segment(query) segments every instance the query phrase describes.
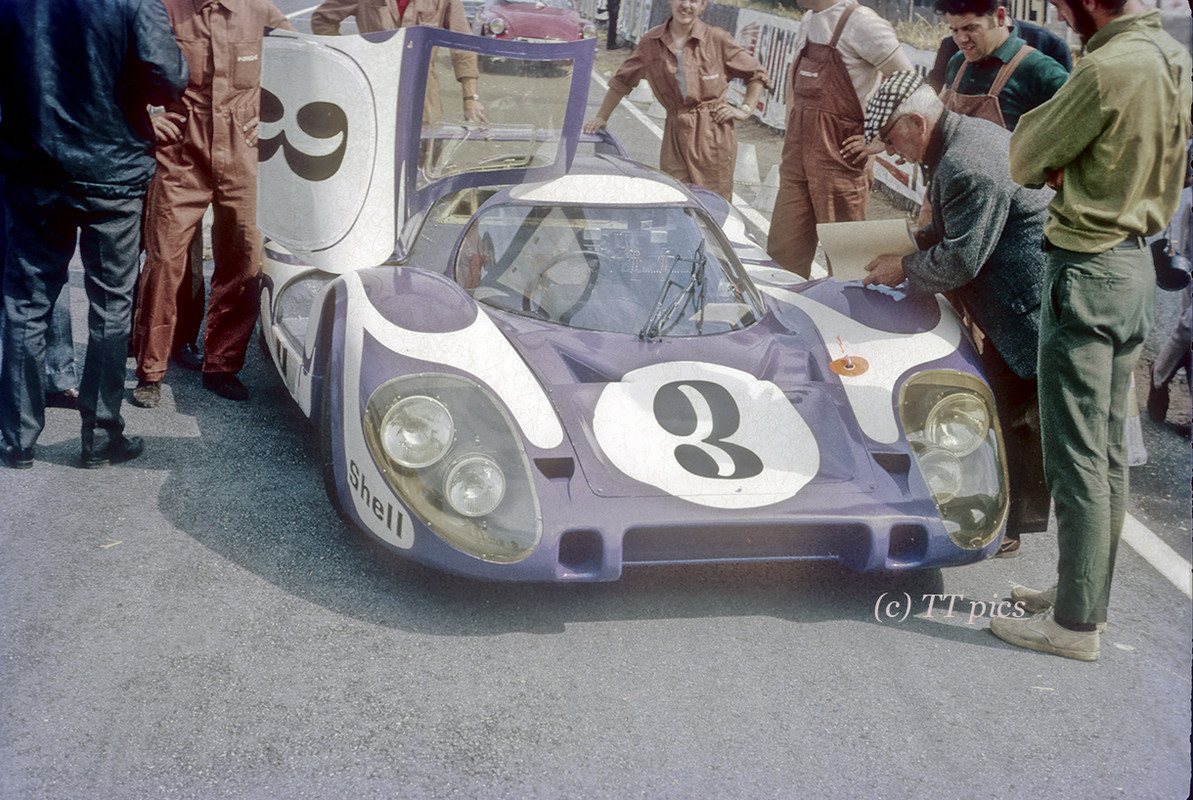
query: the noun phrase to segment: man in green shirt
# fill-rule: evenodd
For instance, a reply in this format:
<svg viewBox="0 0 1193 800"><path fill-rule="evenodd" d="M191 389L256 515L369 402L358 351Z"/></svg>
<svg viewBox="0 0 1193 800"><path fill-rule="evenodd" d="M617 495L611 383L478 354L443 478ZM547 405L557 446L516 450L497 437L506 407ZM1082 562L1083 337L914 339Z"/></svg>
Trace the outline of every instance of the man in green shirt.
<svg viewBox="0 0 1193 800"><path fill-rule="evenodd" d="M937 0L934 7L937 12L943 14L959 50L949 61L941 97L947 108L988 119L1012 131L1021 116L1052 97L1068 77L1068 70L1055 60L1027 44L1010 30L1011 20L1003 0Z"/></svg>
<svg viewBox="0 0 1193 800"><path fill-rule="evenodd" d="M1100 626L1105 623L1116 552L1124 518L1128 483L1123 427L1131 375L1152 320L1156 273L1144 237L1164 229L1177 208L1184 174L1185 143L1190 134L1191 64L1189 53L1161 29L1159 11L1145 9L1140 0L1051 0L1066 23L1086 41L1087 51L1066 83L1051 100L1023 116L1011 138L1010 176L1023 186L1049 185L1056 189L1044 228L1047 249L1040 332L1039 397L1046 473L1056 510L1059 554L1057 586L1040 592L1019 587L1011 595L1035 616L991 620L991 632L1012 644L1082 660L1098 659Z"/></svg>

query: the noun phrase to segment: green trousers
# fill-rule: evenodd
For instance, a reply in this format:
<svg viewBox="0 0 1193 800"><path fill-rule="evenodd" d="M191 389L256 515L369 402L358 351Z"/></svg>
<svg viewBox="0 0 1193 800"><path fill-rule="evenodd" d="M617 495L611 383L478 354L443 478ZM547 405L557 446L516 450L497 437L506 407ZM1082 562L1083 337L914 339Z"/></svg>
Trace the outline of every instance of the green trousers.
<svg viewBox="0 0 1193 800"><path fill-rule="evenodd" d="M1055 615L1058 620L1079 623L1106 622L1113 567L1126 509L1128 478L1124 426L1131 377L1143 342L1153 323L1155 279L1150 250L1145 247L1115 249L1097 254L1079 253L1053 247L1048 251L1040 333L1038 384L1045 473L1058 520L1058 584Z"/></svg>

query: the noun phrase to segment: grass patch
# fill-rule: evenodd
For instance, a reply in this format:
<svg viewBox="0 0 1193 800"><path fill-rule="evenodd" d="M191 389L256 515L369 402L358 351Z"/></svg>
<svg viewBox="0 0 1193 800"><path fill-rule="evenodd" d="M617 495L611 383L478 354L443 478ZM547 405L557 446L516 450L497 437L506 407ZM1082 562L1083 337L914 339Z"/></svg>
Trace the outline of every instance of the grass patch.
<svg viewBox="0 0 1193 800"><path fill-rule="evenodd" d="M926 18L917 13L912 21L900 20L893 25L898 39L914 48L931 52L935 52L939 46L942 39L951 35L948 25L942 20Z"/></svg>

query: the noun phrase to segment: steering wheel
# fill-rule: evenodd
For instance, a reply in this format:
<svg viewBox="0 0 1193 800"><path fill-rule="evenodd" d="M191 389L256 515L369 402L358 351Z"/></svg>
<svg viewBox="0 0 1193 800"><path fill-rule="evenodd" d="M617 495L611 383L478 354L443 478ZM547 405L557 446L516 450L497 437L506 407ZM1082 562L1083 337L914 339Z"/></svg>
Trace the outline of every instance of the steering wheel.
<svg viewBox="0 0 1193 800"><path fill-rule="evenodd" d="M524 293L522 302L523 310L546 319L554 318L565 325L588 302L598 277L603 259L598 253L587 251L568 251L554 257L541 267ZM576 299L556 314L551 314L542 302L547 295L556 298L562 293L576 291ZM559 270L559 275L566 278L569 274L568 266L584 268L587 272L583 281L566 280L553 280L549 274L554 270Z"/></svg>

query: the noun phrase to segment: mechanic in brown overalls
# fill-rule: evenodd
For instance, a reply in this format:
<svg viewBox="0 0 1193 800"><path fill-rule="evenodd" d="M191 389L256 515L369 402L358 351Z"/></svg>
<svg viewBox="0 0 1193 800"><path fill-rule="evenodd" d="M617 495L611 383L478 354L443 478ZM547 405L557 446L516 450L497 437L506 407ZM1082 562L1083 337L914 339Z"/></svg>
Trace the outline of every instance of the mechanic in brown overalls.
<svg viewBox="0 0 1193 800"><path fill-rule="evenodd" d="M817 245L816 223L864 220L872 178L872 155L880 150L868 147L863 138L864 103L877 87L882 77L896 70L913 68L889 24L873 11L850 0L798 0L801 6L811 11L802 17L799 40L805 43L795 59L788 88L786 133L780 168L780 183L772 215L767 253L781 266L805 277L809 276Z"/></svg>
<svg viewBox="0 0 1193 800"><path fill-rule="evenodd" d="M152 119L159 139L156 172L146 197L144 230L145 258L133 334L139 384L133 393L133 402L145 408L158 405L177 318L176 297L187 270L187 252L207 205L214 205L214 264L204 343L203 385L226 399L243 400L249 395L235 374L241 369L258 313L258 280L261 242L256 223L257 128L259 120L262 40L265 26L294 30L270 0L163 0L179 45L190 65L190 80L181 103Z"/></svg>
<svg viewBox="0 0 1193 800"><path fill-rule="evenodd" d="M318 35L339 35L340 23L348 16L355 16L358 30L362 33L378 32L416 25L440 28L467 34L472 32L461 0L325 0L311 15L311 30ZM479 122L486 122L485 109L478 94L477 81L479 73L477 54L453 49L451 55L453 70L463 92L463 112L466 119ZM429 73L424 108L424 123L443 117L437 73L433 68Z"/></svg>
<svg viewBox="0 0 1193 800"><path fill-rule="evenodd" d="M609 88L597 116L585 124L584 131L592 134L605 127L615 107L645 77L666 113L660 157L660 169L681 182L701 185L731 200L737 151L734 121L748 119L771 80L765 70L726 30L706 24L699 18L709 0L670 0L671 18L646 32L635 50L609 82ZM729 80L738 77L747 83L743 102L736 107L726 101Z"/></svg>

